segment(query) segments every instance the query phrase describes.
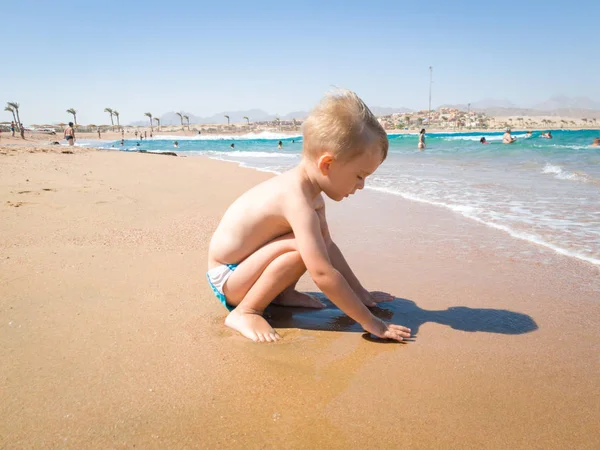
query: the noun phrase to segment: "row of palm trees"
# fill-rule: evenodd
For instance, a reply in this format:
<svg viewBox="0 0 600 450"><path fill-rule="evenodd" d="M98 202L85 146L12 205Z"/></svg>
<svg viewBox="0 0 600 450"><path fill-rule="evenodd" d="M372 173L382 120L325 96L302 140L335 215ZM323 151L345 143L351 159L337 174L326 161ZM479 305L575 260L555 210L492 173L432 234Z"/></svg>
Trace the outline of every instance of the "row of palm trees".
<svg viewBox="0 0 600 450"><path fill-rule="evenodd" d="M227 120L227 124L229 127L230 123L230 116L228 115L224 115L224 116ZM248 127L250 125L249 118L248 116L244 116L243 119L245 119L247 122ZM277 120L279 120L278 117Z"/></svg>
<svg viewBox="0 0 600 450"><path fill-rule="evenodd" d="M4 110L12 113L14 122L15 122L17 131L20 131L20 127L21 121L19 113L20 104L16 102L7 102L6 106ZM109 114L112 128L114 129L114 118L116 118L118 130L120 127L120 116L117 110L108 107L103 110ZM160 130L160 118L154 117L149 111L143 114L148 117L152 132L154 128L153 120L156 121L157 129ZM190 120L188 115L185 115L178 111L175 115L179 116L182 128L184 130L184 120L186 121L188 130L190 130ZM74 124L77 128L77 110L73 108L66 109L66 112L72 115ZM225 115L228 126L230 125L230 119L229 115ZM248 125L250 125L249 117L245 116L242 118L246 120ZM275 121L279 122L280 118L276 118Z"/></svg>

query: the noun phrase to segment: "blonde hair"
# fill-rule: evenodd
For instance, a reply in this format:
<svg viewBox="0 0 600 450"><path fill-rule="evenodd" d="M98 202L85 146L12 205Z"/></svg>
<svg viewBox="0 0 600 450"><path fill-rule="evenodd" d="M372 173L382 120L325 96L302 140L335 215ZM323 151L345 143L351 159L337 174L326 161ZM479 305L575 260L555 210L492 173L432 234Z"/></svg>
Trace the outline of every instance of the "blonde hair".
<svg viewBox="0 0 600 450"><path fill-rule="evenodd" d="M382 161L386 158L389 145L386 132L371 111L355 92L344 89L337 89L327 94L313 110L303 125L303 156L314 160L324 153L329 152L338 160L346 162L363 153L375 143L382 153Z"/></svg>

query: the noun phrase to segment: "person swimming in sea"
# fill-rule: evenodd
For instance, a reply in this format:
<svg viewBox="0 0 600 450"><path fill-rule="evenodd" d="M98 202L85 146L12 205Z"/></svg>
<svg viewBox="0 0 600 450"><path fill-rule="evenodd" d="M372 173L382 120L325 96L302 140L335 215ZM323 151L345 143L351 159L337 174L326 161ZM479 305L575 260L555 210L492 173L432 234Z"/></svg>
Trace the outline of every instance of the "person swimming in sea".
<svg viewBox="0 0 600 450"><path fill-rule="evenodd" d="M591 147L600 147L600 137L596 137L591 145Z"/></svg>
<svg viewBox="0 0 600 450"><path fill-rule="evenodd" d="M175 141L174 143L174 147L177 148L179 147L179 145L178 141Z"/></svg>
<svg viewBox="0 0 600 450"><path fill-rule="evenodd" d="M532 132L531 131L527 131L525 135L526 138L528 138L532 136Z"/></svg>
<svg viewBox="0 0 600 450"><path fill-rule="evenodd" d="M281 140L278 142L278 149L282 149L283 144Z"/></svg>
<svg viewBox="0 0 600 450"><path fill-rule="evenodd" d="M481 137L480 142L482 144L489 144L489 142L487 141L485 137Z"/></svg>
<svg viewBox="0 0 600 450"><path fill-rule="evenodd" d="M422 151L423 150L426 148L425 139L425 134L426 130L425 129L421 129L419 136L418 149Z"/></svg>
<svg viewBox="0 0 600 450"><path fill-rule="evenodd" d="M551 131L546 132L548 133L542 133L541 136L543 138L552 139L553 137Z"/></svg>
<svg viewBox="0 0 600 450"><path fill-rule="evenodd" d="M233 142L230 146L232 149L235 148L235 144Z"/></svg>
<svg viewBox="0 0 600 450"><path fill-rule="evenodd" d="M505 144L511 144L515 142L516 142L517 139L511 135L511 130L509 129L507 129L503 136L502 143Z"/></svg>

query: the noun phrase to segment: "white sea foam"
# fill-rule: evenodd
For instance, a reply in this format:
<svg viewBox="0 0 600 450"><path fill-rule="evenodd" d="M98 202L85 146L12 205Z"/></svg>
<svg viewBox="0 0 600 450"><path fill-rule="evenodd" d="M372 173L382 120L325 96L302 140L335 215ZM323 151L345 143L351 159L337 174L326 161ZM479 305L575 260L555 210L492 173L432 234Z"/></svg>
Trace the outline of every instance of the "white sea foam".
<svg viewBox="0 0 600 450"><path fill-rule="evenodd" d="M208 154L203 154L211 159L228 162L235 163L240 167L253 169L258 171L276 174L281 174L283 170L278 167L276 168L272 168L268 166L259 167L245 163L240 161L223 158L222 155L225 153L216 154L216 152L210 155Z"/></svg>
<svg viewBox="0 0 600 450"><path fill-rule="evenodd" d="M453 141L457 140L480 141L481 137L485 136L487 141L502 141L503 137L502 135L494 135L488 136L483 133L481 135L473 136L446 136L441 139L446 140ZM517 134L513 133L512 136L519 139L523 139L530 138L523 134ZM436 136L433 133L432 136Z"/></svg>
<svg viewBox="0 0 600 450"><path fill-rule="evenodd" d="M416 201L446 208L456 212L468 218L476 221L490 227L506 232L511 236L519 239L528 241L533 243L550 249L559 254L579 259L596 265L600 265L600 259L576 252L565 249L545 241L538 236L528 233L516 231L507 226L484 220L477 216L478 208L466 206L448 204L441 202L429 200L412 194L397 191L393 189L370 186L366 188L373 190L399 196L409 200Z"/></svg>
<svg viewBox="0 0 600 450"><path fill-rule="evenodd" d="M555 178L563 180L567 180L588 183L593 183L596 181L587 174L582 172L570 172L565 170L560 166L548 163L547 162L541 173L548 174L553 174Z"/></svg>
<svg viewBox="0 0 600 450"><path fill-rule="evenodd" d="M194 135L190 136L180 135L157 135L147 139L150 140L167 140L172 141L176 140L181 141L189 140L196 141L200 141L204 140L208 141L223 140L272 140L295 139L300 139L302 134L292 134L294 135L264 131L259 133L249 133L241 135L227 135L223 134L209 135Z"/></svg>
<svg viewBox="0 0 600 450"><path fill-rule="evenodd" d="M181 152L182 154L191 155L205 156L225 159L226 158L288 158L300 159L301 155L296 153L274 152L264 152L242 151L230 151L222 152L209 150L207 151L189 151Z"/></svg>

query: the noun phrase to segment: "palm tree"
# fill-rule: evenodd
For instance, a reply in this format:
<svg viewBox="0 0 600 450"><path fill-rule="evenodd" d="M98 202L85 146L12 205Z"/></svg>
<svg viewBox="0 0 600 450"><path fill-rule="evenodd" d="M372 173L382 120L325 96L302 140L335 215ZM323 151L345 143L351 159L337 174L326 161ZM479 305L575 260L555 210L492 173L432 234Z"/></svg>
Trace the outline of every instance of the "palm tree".
<svg viewBox="0 0 600 450"><path fill-rule="evenodd" d="M190 127L189 116L185 115L183 117L187 122L188 128L188 132L190 129Z"/></svg>
<svg viewBox="0 0 600 450"><path fill-rule="evenodd" d="M407 115L406 114L405 119L407 126L408 127L410 126L410 122L411 116Z"/></svg>
<svg viewBox="0 0 600 450"><path fill-rule="evenodd" d="M183 124L183 116L180 112L176 112L178 113L174 113L179 116L182 128L182 130L184 129Z"/></svg>
<svg viewBox="0 0 600 450"><path fill-rule="evenodd" d="M280 119L279 117L275 117L275 119L274 119L277 123L278 128L280 128Z"/></svg>
<svg viewBox="0 0 600 450"><path fill-rule="evenodd" d="M7 105L13 109L15 111L17 119L17 126L20 132L21 122L19 112L19 107L20 107L19 103L15 102L7 102Z"/></svg>
<svg viewBox="0 0 600 450"><path fill-rule="evenodd" d="M229 115L224 115L224 116L227 120L227 124L229 127L230 123L230 119Z"/></svg>
<svg viewBox="0 0 600 450"><path fill-rule="evenodd" d="M112 116L113 115L116 117L117 121L117 125L118 129L120 129L119 112L117 110L113 110L112 112Z"/></svg>
<svg viewBox="0 0 600 450"><path fill-rule="evenodd" d="M244 116L243 119L247 120L247 124L249 127L249 117L248 116Z"/></svg>
<svg viewBox="0 0 600 450"><path fill-rule="evenodd" d="M150 122L151 127L151 131L153 131L153 129L152 114L150 112L147 112L143 114L148 117Z"/></svg>
<svg viewBox="0 0 600 450"><path fill-rule="evenodd" d="M76 117L77 111L73 108L69 108L71 109L66 110L66 112L73 115L74 119L75 127L77 127L77 122Z"/></svg>
<svg viewBox="0 0 600 450"><path fill-rule="evenodd" d="M157 128L159 132L160 130L160 118L154 117L153 120L157 122Z"/></svg>
<svg viewBox="0 0 600 450"><path fill-rule="evenodd" d="M12 113L13 118L13 122L17 123L16 124L17 129L20 131L20 130L18 127L18 123L15 115L15 111L12 107L7 104L7 105L4 109L4 110Z"/></svg>
<svg viewBox="0 0 600 450"><path fill-rule="evenodd" d="M106 108L105 107L104 112L110 113L111 125L114 130L113 114L113 110L110 108Z"/></svg>

